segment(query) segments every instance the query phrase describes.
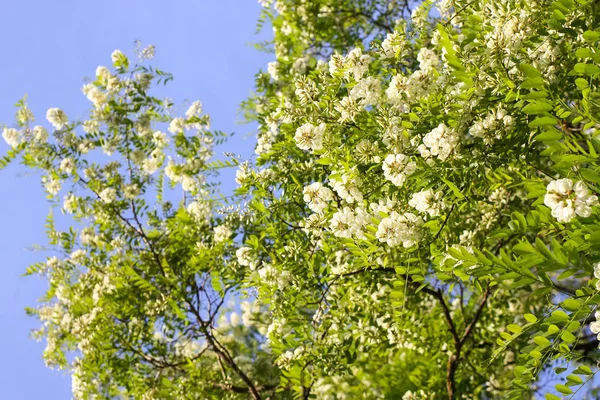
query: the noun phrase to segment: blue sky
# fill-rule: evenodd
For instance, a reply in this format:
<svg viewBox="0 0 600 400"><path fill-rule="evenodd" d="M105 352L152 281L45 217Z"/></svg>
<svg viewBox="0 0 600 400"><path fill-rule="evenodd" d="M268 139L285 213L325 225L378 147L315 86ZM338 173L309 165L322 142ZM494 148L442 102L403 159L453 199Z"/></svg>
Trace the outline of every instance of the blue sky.
<svg viewBox="0 0 600 400"><path fill-rule="evenodd" d="M24 94L28 94L28 103L39 121L43 120L47 107L61 107L71 119L84 118L90 105L81 92L84 77L93 77L97 65L110 65L110 53L117 48L132 55L135 40L155 45L157 50L152 65L172 73L175 78L167 87L168 96L179 103L185 100L202 100L205 112L211 115L213 128L236 133L224 149L247 155L254 146L253 126L236 124L239 104L252 90L255 73L271 59L271 55L259 52L247 44L264 39L270 32L260 36L254 35L259 6L255 0L180 0L175 2L148 0L109 0L94 2L77 0L49 1L21 0L3 3L0 12L0 53L4 56L0 66L0 122L11 124L14 119L14 105ZM0 172L0 322L0 352L4 360L0 364L0 398L13 400L30 399L61 400L70 398L70 378L66 373L46 370L42 358L44 345L29 338L30 329L37 327L37 321L25 315L23 307L34 306L46 287L45 281L37 277L20 277L28 265L44 258L44 254L27 250L32 244L46 244L43 224L48 208L38 176L20 166L12 166ZM8 149L1 140L0 155Z"/></svg>

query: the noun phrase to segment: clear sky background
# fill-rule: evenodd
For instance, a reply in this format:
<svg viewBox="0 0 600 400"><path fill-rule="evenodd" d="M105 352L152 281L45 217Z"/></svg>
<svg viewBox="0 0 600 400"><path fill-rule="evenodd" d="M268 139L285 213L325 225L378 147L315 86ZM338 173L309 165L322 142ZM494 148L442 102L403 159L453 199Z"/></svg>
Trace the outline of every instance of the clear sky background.
<svg viewBox="0 0 600 400"><path fill-rule="evenodd" d="M259 52L248 44L264 40L270 32L258 36L254 34L260 8L256 0L185 0L171 1L141 0L106 0L102 2L75 0L50 1L40 0L3 1L0 15L0 52L3 56L0 65L0 122L11 124L14 120L15 104L25 93L37 120L47 125L44 112L51 107L61 107L71 119L85 118L91 105L80 91L86 77L93 77L97 65L110 65L110 53L117 48L132 56L135 39L156 46L156 55L151 65L172 73L175 79L169 83L165 93L178 104L185 100L201 100L207 113L212 116L212 128L237 133L222 150L248 155L253 151L253 126L237 124L239 103L247 97L253 88L254 76L273 56ZM17 164L0 171L0 353L0 399L21 400L39 399L62 400L71 398L70 378L66 372L52 371L46 368L42 359L44 343L37 343L29 337L30 330L39 326L36 319L25 316L24 307L33 306L46 289L46 281L37 277L21 277L27 266L45 258L44 254L26 249L35 244L46 244L44 222L48 208L38 175ZM0 155L9 148L0 139Z"/></svg>

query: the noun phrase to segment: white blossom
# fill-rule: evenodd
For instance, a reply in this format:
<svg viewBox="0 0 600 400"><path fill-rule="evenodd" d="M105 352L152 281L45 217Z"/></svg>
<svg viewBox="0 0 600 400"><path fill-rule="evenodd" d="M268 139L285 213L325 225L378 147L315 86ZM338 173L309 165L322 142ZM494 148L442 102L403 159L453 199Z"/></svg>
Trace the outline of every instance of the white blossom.
<svg viewBox="0 0 600 400"><path fill-rule="evenodd" d="M3 129L3 133L2 135L7 144L13 148L17 147L21 143L22 139L20 131L14 128L5 128Z"/></svg>
<svg viewBox="0 0 600 400"><path fill-rule="evenodd" d="M320 182L315 182L305 187L303 190L304 201L306 202L309 208L313 211L317 213L322 213L327 206L329 201L333 200L333 193L330 189L326 187Z"/></svg>
<svg viewBox="0 0 600 400"><path fill-rule="evenodd" d="M589 217L592 213L592 207L598 205L598 200L597 196L591 194L588 188L583 182L579 181L574 184L572 180L567 178L551 181L547 187L547 192L544 198L544 204L552 210L552 216L556 218L559 222L565 223L569 222L577 215L581 217Z"/></svg>
<svg viewBox="0 0 600 400"><path fill-rule="evenodd" d="M298 147L303 150L311 150L315 151L322 150L323 146L323 138L326 127L326 123L322 123L317 126L307 123L297 128L294 138Z"/></svg>
<svg viewBox="0 0 600 400"><path fill-rule="evenodd" d="M433 217L440 215L440 212L444 205L443 206L442 198L443 194L441 191L435 192L431 189L428 189L420 192L414 193L408 203L412 207L416 209L422 213L426 213Z"/></svg>
<svg viewBox="0 0 600 400"><path fill-rule="evenodd" d="M217 242L223 242L229 239L232 234L232 232L230 228L226 225L221 225L214 228L214 241Z"/></svg>
<svg viewBox="0 0 600 400"><path fill-rule="evenodd" d="M68 123L68 119L65 113L61 109L57 108L51 108L47 110L46 116L47 120L57 129L61 129L65 127Z"/></svg>
<svg viewBox="0 0 600 400"><path fill-rule="evenodd" d="M407 177L414 173L416 169L416 163L409 161L408 155L400 154L390 154L383 160L383 169L385 178L390 181L395 185L399 187L403 186Z"/></svg>
<svg viewBox="0 0 600 400"><path fill-rule="evenodd" d="M117 193L115 189L113 188L104 188L98 195L103 202L109 204L115 201L117 197Z"/></svg>
<svg viewBox="0 0 600 400"><path fill-rule="evenodd" d="M408 248L414 245L423 237L423 233L421 227L423 224L423 220L419 217L411 213L400 214L394 211L386 218L384 218L380 223L376 235L380 242L385 242L391 247L401 245Z"/></svg>

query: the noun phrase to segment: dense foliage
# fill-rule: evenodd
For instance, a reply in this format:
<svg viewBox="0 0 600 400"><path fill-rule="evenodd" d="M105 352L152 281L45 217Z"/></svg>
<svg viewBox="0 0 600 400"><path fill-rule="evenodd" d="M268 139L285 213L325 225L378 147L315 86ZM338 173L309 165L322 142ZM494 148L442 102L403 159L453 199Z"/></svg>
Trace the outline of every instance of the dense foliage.
<svg viewBox="0 0 600 400"><path fill-rule="evenodd" d="M274 40L260 46L274 51L276 60L256 76L257 95L244 102L247 117L260 123L255 158L210 161L212 144L224 137L211 129L198 101L182 116L173 115L172 106L150 95L150 84L171 79L163 71L132 65L123 53L113 52L113 71L99 66L96 79L82 89L94 106L89 120L71 123L61 109L51 108L46 115L54 134L36 125L24 101L18 104L17 127L4 129L3 136L11 148L2 165L19 158L28 166L39 169L53 206L73 215L73 227L60 230L50 215L47 234L60 253L28 270L46 275L51 285L43 305L32 311L44 323L38 334L48 342L45 358L49 364L72 369L75 398L296 398L339 399L530 398L596 398L600 295L599 126L600 6L594 1L447 0L416 4L393 1L266 0L260 23L273 25ZM238 164L236 196L225 201L214 183L217 169Z"/></svg>

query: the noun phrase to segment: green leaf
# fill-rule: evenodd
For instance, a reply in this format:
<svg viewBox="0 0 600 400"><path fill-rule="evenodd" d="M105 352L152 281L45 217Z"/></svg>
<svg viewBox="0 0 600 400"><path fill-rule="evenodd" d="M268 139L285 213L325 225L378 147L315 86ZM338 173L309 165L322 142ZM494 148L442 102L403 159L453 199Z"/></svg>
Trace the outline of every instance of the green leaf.
<svg viewBox="0 0 600 400"><path fill-rule="evenodd" d="M507 329L511 332L516 333L520 333L522 332L522 328L519 326L515 324L509 324L507 327Z"/></svg>
<svg viewBox="0 0 600 400"><path fill-rule="evenodd" d="M573 392L570 388L562 384L556 384L555 387L557 391L563 394L572 394Z"/></svg>
<svg viewBox="0 0 600 400"><path fill-rule="evenodd" d="M589 31L584 32L583 34L583 38L587 41L592 42L597 41L600 37L600 33L595 31L587 30Z"/></svg>
<svg viewBox="0 0 600 400"><path fill-rule="evenodd" d="M527 114L532 114L532 115L544 113L549 111L553 109L552 103L551 105L550 103L543 101L542 102L541 100L530 103L524 107L523 107L522 111Z"/></svg>
<svg viewBox="0 0 600 400"><path fill-rule="evenodd" d="M564 308L570 311L577 311L582 306L582 302L580 300L572 298L568 298L564 300L562 304Z"/></svg>
<svg viewBox="0 0 600 400"><path fill-rule="evenodd" d="M451 182L444 178L441 178L444 183L451 189L455 196L459 199L464 199L465 197L458 188L458 187Z"/></svg>
<svg viewBox="0 0 600 400"><path fill-rule="evenodd" d="M533 323L537 322L538 319L537 318L535 315L529 313L525 313L524 316L525 320L529 322L529 323Z"/></svg>
<svg viewBox="0 0 600 400"><path fill-rule="evenodd" d="M519 65L519 69L522 71L525 76L531 78L540 77L542 76L540 72L533 66L529 64L523 63Z"/></svg>
<svg viewBox="0 0 600 400"><path fill-rule="evenodd" d="M549 116L542 116L544 117L539 117L530 122L528 125L530 128L534 128L542 126L551 125L556 125L558 121L556 118Z"/></svg>
<svg viewBox="0 0 600 400"><path fill-rule="evenodd" d="M576 341L576 337L571 333L567 331L564 331L561 336L561 339L567 343L569 343L570 344L575 342Z"/></svg>

